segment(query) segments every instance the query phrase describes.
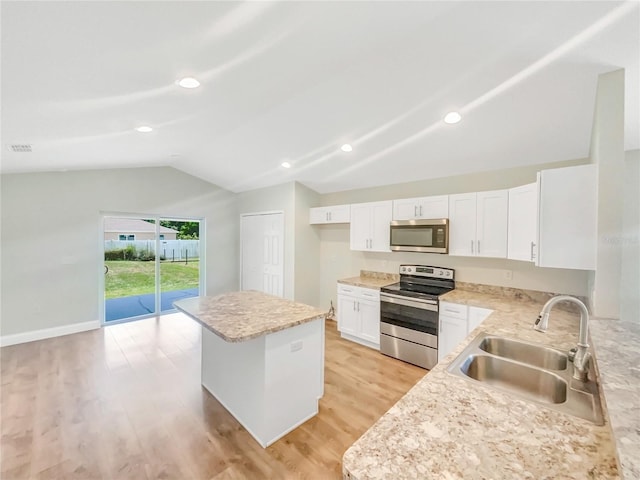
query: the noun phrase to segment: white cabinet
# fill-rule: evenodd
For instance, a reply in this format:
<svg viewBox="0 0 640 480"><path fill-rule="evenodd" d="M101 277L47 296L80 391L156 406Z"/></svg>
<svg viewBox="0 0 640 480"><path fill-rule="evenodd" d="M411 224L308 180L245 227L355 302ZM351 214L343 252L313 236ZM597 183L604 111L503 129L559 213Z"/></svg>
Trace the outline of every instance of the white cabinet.
<svg viewBox="0 0 640 480"><path fill-rule="evenodd" d="M476 328L494 311L484 308L457 304L444 301L441 301L439 305L438 358L439 361L450 353Z"/></svg>
<svg viewBox="0 0 640 480"><path fill-rule="evenodd" d="M350 223L350 205L336 205L333 206L310 208L310 224L319 224L342 223Z"/></svg>
<svg viewBox="0 0 640 480"><path fill-rule="evenodd" d="M590 164L563 168L544 170L538 173L539 194L538 249L537 266L574 269L596 270L597 236L597 166Z"/></svg>
<svg viewBox="0 0 640 480"><path fill-rule="evenodd" d="M449 200L448 195L442 195L438 196L434 196L395 200L393 202L393 220L430 219L448 218L449 208Z"/></svg>
<svg viewBox="0 0 640 480"><path fill-rule="evenodd" d="M371 289L342 284L338 284L337 293L337 308L338 328L342 337L379 350L380 332L380 310L379 291Z"/></svg>
<svg viewBox="0 0 640 480"><path fill-rule="evenodd" d="M537 248L538 206L538 182L533 183L509 189L508 212L508 247L507 258L517 260L533 262L536 260Z"/></svg>
<svg viewBox="0 0 640 480"><path fill-rule="evenodd" d="M351 250L389 252L390 225L392 214L392 201L385 201L383 202L374 202L351 205L351 213L350 244Z"/></svg>
<svg viewBox="0 0 640 480"><path fill-rule="evenodd" d="M508 194L508 190L491 191L453 195L449 195L449 255L506 258L507 254Z"/></svg>

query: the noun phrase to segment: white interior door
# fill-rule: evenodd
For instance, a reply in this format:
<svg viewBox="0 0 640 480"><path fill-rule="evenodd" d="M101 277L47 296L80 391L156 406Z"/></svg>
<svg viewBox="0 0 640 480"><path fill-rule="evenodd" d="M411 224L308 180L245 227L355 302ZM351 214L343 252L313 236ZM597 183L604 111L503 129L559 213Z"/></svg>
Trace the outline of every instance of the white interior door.
<svg viewBox="0 0 640 480"><path fill-rule="evenodd" d="M282 297L284 292L284 213L279 213L243 215L241 219L241 290L256 290Z"/></svg>

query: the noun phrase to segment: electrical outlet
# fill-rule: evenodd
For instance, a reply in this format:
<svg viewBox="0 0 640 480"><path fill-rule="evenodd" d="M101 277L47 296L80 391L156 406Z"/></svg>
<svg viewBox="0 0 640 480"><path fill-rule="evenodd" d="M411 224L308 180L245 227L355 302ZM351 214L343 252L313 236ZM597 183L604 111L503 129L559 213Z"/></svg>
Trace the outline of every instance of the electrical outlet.
<svg viewBox="0 0 640 480"><path fill-rule="evenodd" d="M304 341L300 340L291 343L291 352L295 352L301 350L303 347L303 342Z"/></svg>
<svg viewBox="0 0 640 480"><path fill-rule="evenodd" d="M504 270L503 275L504 273L504 278L508 280L512 280L513 276L513 271L511 270Z"/></svg>

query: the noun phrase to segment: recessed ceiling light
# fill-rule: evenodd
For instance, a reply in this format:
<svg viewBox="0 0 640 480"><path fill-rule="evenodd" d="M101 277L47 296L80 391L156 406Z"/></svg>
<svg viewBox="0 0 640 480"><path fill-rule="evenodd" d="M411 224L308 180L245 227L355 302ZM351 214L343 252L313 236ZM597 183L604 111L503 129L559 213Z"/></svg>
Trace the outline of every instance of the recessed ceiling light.
<svg viewBox="0 0 640 480"><path fill-rule="evenodd" d="M444 122L448 124L453 124L458 123L461 119L461 115L457 112L449 112L444 118Z"/></svg>
<svg viewBox="0 0 640 480"><path fill-rule="evenodd" d="M351 152L353 149L351 145L349 144L345 144L341 146L341 150L345 152Z"/></svg>
<svg viewBox="0 0 640 480"><path fill-rule="evenodd" d="M282 167L287 168L287 169L291 167L291 164L288 162L282 162L281 165Z"/></svg>
<svg viewBox="0 0 640 480"><path fill-rule="evenodd" d="M178 85L184 88L191 89L196 88L200 86L200 82L196 79L192 77L185 77L178 81Z"/></svg>
<svg viewBox="0 0 640 480"><path fill-rule="evenodd" d="M148 126L139 126L141 127L137 127L136 130L137 131L141 133L148 133L152 131L153 130L152 127Z"/></svg>

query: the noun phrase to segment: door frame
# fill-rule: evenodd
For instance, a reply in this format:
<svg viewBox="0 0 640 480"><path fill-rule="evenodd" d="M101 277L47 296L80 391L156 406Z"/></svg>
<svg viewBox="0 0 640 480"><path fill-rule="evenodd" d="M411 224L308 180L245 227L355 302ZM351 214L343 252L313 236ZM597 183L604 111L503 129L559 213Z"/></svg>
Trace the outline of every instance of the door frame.
<svg viewBox="0 0 640 480"><path fill-rule="evenodd" d="M271 210L269 211L244 213L240 214L240 219L239 223L240 229L239 244L239 290L242 290L243 280L243 254L242 249L243 233L243 225L242 218L244 217L282 214L283 218L282 227L282 237L281 248L282 268L283 290L283 298L287 298L285 293L286 289L285 274L286 270L285 265L285 251L286 235L285 237L286 229L286 218L284 210Z"/></svg>
<svg viewBox="0 0 640 480"><path fill-rule="evenodd" d="M100 259L98 290L98 312L101 326L105 326L159 316L177 312L176 308L161 313L160 278L160 261L158 253L160 249L160 241L159 234L160 220L193 221L198 221L200 225L199 239L200 243L199 272L199 296L206 292L206 219L201 217L185 216L178 216L124 212L100 211L98 232ZM105 318L105 266L104 254L105 250L104 229L106 217L145 219L152 219L156 221L155 244L156 259L155 264L155 312L148 314L107 322Z"/></svg>

